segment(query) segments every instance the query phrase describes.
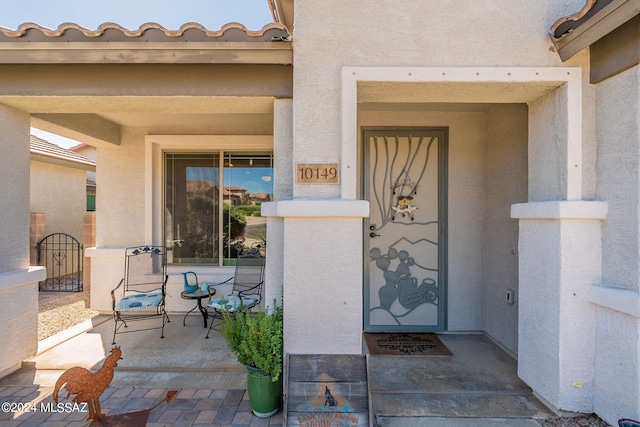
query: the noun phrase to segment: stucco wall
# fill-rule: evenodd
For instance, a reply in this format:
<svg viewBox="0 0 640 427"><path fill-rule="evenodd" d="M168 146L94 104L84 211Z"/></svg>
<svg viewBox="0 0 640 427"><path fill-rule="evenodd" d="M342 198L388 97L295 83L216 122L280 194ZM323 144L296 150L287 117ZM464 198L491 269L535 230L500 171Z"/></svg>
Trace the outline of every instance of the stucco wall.
<svg viewBox="0 0 640 427"><path fill-rule="evenodd" d="M289 249L284 252L284 322L285 352L292 353L315 354L333 353L361 354L362 306L361 268L353 268L362 264L362 227L360 218L311 218L286 218L284 222L284 239Z"/></svg>
<svg viewBox="0 0 640 427"><path fill-rule="evenodd" d="M510 218L511 204L527 202L527 105L493 106L487 113L487 137L486 182L484 228L484 288L483 301L484 327L485 332L512 352L517 354L518 342L517 327L518 317L518 220ZM505 300L508 289L514 292L514 303L510 304Z"/></svg>
<svg viewBox="0 0 640 427"><path fill-rule="evenodd" d="M622 416L636 419L640 418L640 405L638 401L640 394L640 324L637 317L630 316L617 311L596 307L595 348L594 405L594 411L613 424Z"/></svg>
<svg viewBox="0 0 640 427"><path fill-rule="evenodd" d="M589 286L599 277L601 261L600 244L600 222L582 219L563 218L553 219L520 219L519 247L520 251L519 276L519 318L518 375L557 409L591 413L593 409L594 350L595 330L594 307L588 302ZM580 250L580 248L599 249L595 250Z"/></svg>
<svg viewBox="0 0 640 427"><path fill-rule="evenodd" d="M97 164L102 165L97 170L97 177L105 191L101 192L101 201L96 207L96 214L99 218L96 225L96 243L97 247L131 246L145 243L144 227L145 223L144 162L144 140L145 130L138 128L123 128L121 146L106 147L97 149Z"/></svg>
<svg viewBox="0 0 640 427"><path fill-rule="evenodd" d="M529 172L529 186L528 197L529 201L567 200L567 175L566 171L567 159L566 137L568 125L567 116L567 109L563 107L566 103L566 99L568 95L568 89L565 85L557 90L552 91L529 104L532 119L529 123L529 142L528 147L530 163Z"/></svg>
<svg viewBox="0 0 640 427"><path fill-rule="evenodd" d="M339 78L341 66L561 66L560 58L548 49L551 45L546 35L550 27L557 18L578 10L584 5L583 1L558 2L551 0L513 3L509 0L486 2L451 0L442 1L430 0L415 2L389 2L372 7L370 2L363 0L349 1L348 6L341 0L330 0L321 2L304 1L296 2L294 42L294 92L296 96L294 104L294 135L296 143L293 161L306 162L336 161L339 157L340 137ZM295 197L338 197L339 189L327 186L295 186Z"/></svg>
<svg viewBox="0 0 640 427"><path fill-rule="evenodd" d="M612 287L638 290L640 282L640 266L638 262L640 248L638 222L640 217L638 196L640 173L640 105L638 101L640 94L640 67L635 67L598 85L597 91L598 113L598 198L609 203L609 214L603 226L603 284Z"/></svg>
<svg viewBox="0 0 640 427"><path fill-rule="evenodd" d="M97 150L94 146L86 145L79 149L73 150L77 153L85 157L94 161L94 163L97 159ZM86 174L87 179L96 182L96 171L87 171Z"/></svg>
<svg viewBox="0 0 640 427"><path fill-rule="evenodd" d="M37 325L38 319L37 313L38 301L38 283L13 283L12 286L7 286L7 281L12 279L6 275L0 274L0 310L3 314L3 326L0 331L0 340L5 343L0 351L0 377L5 375L19 368L22 361L35 355L37 351L38 335L38 329ZM35 279L44 280L47 271L42 270L42 276Z"/></svg>
<svg viewBox="0 0 640 427"><path fill-rule="evenodd" d="M31 212L43 212L46 216L46 233L64 233L69 234L75 238L81 243L83 242L83 215L86 209L86 171L79 169L75 169L31 160L31 180L30 184L31 206Z"/></svg>
<svg viewBox="0 0 640 427"><path fill-rule="evenodd" d="M602 227L603 241L602 286L629 290L634 292L628 296L636 299L640 284L640 267L638 261L640 249L638 222L640 215L638 207L639 200L640 156L640 67L636 66L599 84L597 88L598 185L597 198L608 202L609 208L608 216ZM640 417L640 383L638 378L640 370L640 321L637 317L596 305L597 316L596 333L596 346L595 409L610 420L621 414L631 417Z"/></svg>
<svg viewBox="0 0 640 427"><path fill-rule="evenodd" d="M293 145L293 103L291 99L275 100L274 103L274 200L286 200L292 198L293 188L293 166L290 155ZM281 301L283 294L284 257L287 249L284 243L284 218L270 217L267 220L267 230L268 254L266 262L264 299L267 305L272 305L273 300Z"/></svg>
<svg viewBox="0 0 640 427"><path fill-rule="evenodd" d="M0 158L0 172L2 185L0 187L0 239L3 243L2 255L0 259L0 311L3 315L3 322L0 331L0 341L3 345L0 350L0 377L4 376L20 367L22 361L29 357L34 356L37 350L38 281L47 277L44 268L29 266L29 232L30 228L29 199L29 115L0 105L0 144L2 151Z"/></svg>
<svg viewBox="0 0 640 427"><path fill-rule="evenodd" d="M0 239L3 243L3 250L0 259L0 273L10 271L27 268L29 264L28 240L30 223L29 204L29 115L25 113L0 105L0 145L4 153L0 158L0 176L3 183L11 183L12 185L0 185L0 199L2 203L0 210Z"/></svg>

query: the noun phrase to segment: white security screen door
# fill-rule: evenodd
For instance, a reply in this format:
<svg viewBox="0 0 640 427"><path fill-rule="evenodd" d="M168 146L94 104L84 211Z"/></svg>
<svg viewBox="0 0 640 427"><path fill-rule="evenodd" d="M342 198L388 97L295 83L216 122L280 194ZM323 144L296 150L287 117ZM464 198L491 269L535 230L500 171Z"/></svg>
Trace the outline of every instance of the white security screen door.
<svg viewBox="0 0 640 427"><path fill-rule="evenodd" d="M363 130L364 162L364 193L370 204L370 218L364 221L365 251L364 330L371 332L431 332L444 330L446 285L446 196L447 128L386 128Z"/></svg>

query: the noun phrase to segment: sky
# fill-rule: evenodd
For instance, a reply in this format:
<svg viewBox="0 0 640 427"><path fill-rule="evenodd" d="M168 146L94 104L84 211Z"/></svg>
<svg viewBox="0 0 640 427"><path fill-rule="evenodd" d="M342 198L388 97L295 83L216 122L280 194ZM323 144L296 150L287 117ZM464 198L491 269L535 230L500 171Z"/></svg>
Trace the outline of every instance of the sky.
<svg viewBox="0 0 640 427"><path fill-rule="evenodd" d="M219 29L225 24L231 22L240 22L251 30L258 30L273 20L266 0L90 0L32 0L26 1L0 0L0 26L13 29L26 22L33 22L52 29L65 22L73 22L90 29L95 29L104 22L115 22L129 29L137 29L141 25L148 22L155 22L171 30L177 30L183 24L189 22L197 22L210 29Z"/></svg>
<svg viewBox="0 0 640 427"><path fill-rule="evenodd" d="M240 22L250 30L258 30L273 20L266 0L92 0L32 0L26 1L0 0L0 26L14 30L22 23L31 22L53 29L66 22L72 22L89 29L97 29L100 24L107 22L114 22L128 29L137 29L144 23L155 22L170 30L178 30L183 23L196 22L212 30L220 29L224 24L231 22ZM66 148L77 145L77 141L68 140L46 132L32 129L34 135Z"/></svg>

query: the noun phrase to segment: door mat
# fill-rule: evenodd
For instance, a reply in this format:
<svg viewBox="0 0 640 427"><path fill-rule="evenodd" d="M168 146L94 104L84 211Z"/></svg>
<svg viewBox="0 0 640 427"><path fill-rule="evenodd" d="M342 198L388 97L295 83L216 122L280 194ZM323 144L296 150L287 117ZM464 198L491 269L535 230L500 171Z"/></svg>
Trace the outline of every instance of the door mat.
<svg viewBox="0 0 640 427"><path fill-rule="evenodd" d="M364 333L365 340L368 348L371 355L404 356L454 356L434 333Z"/></svg>

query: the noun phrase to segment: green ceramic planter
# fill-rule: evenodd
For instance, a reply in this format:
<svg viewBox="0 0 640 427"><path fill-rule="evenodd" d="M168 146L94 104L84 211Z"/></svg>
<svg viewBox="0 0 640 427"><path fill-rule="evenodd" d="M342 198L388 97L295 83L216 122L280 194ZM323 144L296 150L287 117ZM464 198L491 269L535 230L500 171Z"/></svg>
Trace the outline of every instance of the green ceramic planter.
<svg viewBox="0 0 640 427"><path fill-rule="evenodd" d="M260 370L251 366L247 366L248 371L247 386L251 406L254 413L257 417L264 418L274 415L278 410L281 404L283 384L282 383L282 374L277 382L273 382L270 376L266 375Z"/></svg>

